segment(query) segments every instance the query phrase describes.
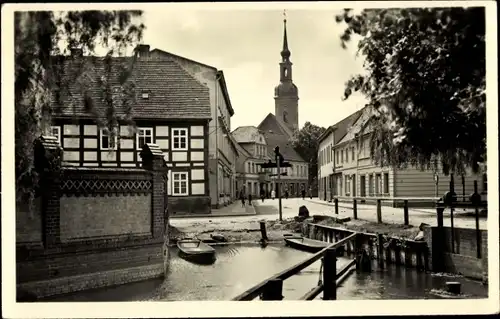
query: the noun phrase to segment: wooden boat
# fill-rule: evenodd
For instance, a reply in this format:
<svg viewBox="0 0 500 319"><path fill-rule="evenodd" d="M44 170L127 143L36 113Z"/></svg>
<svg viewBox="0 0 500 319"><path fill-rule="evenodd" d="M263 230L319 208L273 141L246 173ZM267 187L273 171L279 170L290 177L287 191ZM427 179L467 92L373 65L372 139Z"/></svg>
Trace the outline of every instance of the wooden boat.
<svg viewBox="0 0 500 319"><path fill-rule="evenodd" d="M327 247L329 243L317 240L306 238L301 236L297 236L290 234L285 234L284 239L287 246L300 250L311 252L315 253Z"/></svg>
<svg viewBox="0 0 500 319"><path fill-rule="evenodd" d="M176 242L179 249L179 256L186 260L196 263L205 264L210 264L216 261L215 253L215 249L202 241L197 239L183 239Z"/></svg>

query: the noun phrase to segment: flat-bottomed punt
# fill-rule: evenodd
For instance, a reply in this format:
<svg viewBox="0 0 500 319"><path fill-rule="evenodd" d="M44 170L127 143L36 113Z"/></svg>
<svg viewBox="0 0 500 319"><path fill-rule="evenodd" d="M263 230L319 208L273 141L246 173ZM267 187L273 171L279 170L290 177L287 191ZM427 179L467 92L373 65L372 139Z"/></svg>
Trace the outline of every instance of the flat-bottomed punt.
<svg viewBox="0 0 500 319"><path fill-rule="evenodd" d="M290 234L284 234L284 239L287 246L300 250L314 253L319 251L327 247L329 243L317 240L301 237L303 236L297 236Z"/></svg>
<svg viewBox="0 0 500 319"><path fill-rule="evenodd" d="M177 242L177 246L179 249L179 256L186 260L194 263L203 264L210 264L215 262L216 258L215 253L215 249L209 245L197 239L182 239Z"/></svg>

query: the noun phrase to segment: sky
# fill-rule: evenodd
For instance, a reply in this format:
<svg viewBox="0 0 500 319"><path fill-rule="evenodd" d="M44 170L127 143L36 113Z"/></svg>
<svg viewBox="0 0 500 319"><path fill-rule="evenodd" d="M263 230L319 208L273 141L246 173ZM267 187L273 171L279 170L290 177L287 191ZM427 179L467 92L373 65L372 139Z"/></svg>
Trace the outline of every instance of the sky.
<svg viewBox="0 0 500 319"><path fill-rule="evenodd" d="M274 113L274 87L279 84L279 63L281 59L280 52L283 44L283 9L263 10L206 10L183 8L177 8L170 10L145 10L142 20L146 27L142 44L149 44L153 50L157 48L216 67L224 72L229 95L235 113L231 119L231 129L241 126L252 125L257 126L269 112ZM348 49L341 49L339 37L344 27L336 23L335 16L339 10L295 10L286 10L288 42L293 66L293 80L299 91L299 128L307 121L325 127L334 124L364 106L363 97L357 96L344 102L341 100L344 90L344 84L350 76L363 71L361 58L356 58L356 44L351 44Z"/></svg>

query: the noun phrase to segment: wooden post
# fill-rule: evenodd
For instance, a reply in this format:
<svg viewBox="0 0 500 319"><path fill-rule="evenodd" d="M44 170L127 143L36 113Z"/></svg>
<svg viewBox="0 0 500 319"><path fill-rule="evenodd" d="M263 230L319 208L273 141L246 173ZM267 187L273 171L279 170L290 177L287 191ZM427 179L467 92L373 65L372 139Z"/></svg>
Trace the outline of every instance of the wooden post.
<svg viewBox="0 0 500 319"><path fill-rule="evenodd" d="M409 268L412 266L412 251L408 245L406 245L406 247L404 249L405 258L404 261L405 266Z"/></svg>
<svg viewBox="0 0 500 319"><path fill-rule="evenodd" d="M336 256L336 248L330 248L326 250L324 257L323 282L324 287L323 292L323 300L336 300L336 266L337 268L336 261L337 261Z"/></svg>
<svg viewBox="0 0 500 319"><path fill-rule="evenodd" d="M436 206L437 218L437 227L441 230L443 229L444 223L444 209L446 208L439 206L439 203L437 207Z"/></svg>
<svg viewBox="0 0 500 319"><path fill-rule="evenodd" d="M408 200L404 200L404 225L409 225L409 217L408 204Z"/></svg>
<svg viewBox="0 0 500 319"><path fill-rule="evenodd" d="M354 239L355 243L356 259L356 271L359 272L371 272L371 261L370 256L366 251L366 250L363 246L363 239L362 235L358 233Z"/></svg>
<svg viewBox="0 0 500 319"><path fill-rule="evenodd" d="M355 199L353 199L353 217L356 221L357 217L357 200Z"/></svg>
<svg viewBox="0 0 500 319"><path fill-rule="evenodd" d="M479 206L480 196L478 192L478 189L477 180L474 180L474 191L473 198L471 198L475 207L475 218L476 238L476 242L477 258L481 258L481 234L479 226Z"/></svg>
<svg viewBox="0 0 500 319"><path fill-rule="evenodd" d="M462 199L463 197L463 201L466 201L465 194L465 178L463 174L461 176L462 187L463 195Z"/></svg>
<svg viewBox="0 0 500 319"><path fill-rule="evenodd" d="M437 228L435 234L436 236L432 238L432 270L435 272L442 272L444 268L444 263L443 259L444 251L444 246L445 248L444 241L445 237L444 234L444 216L443 218L445 208L444 203L438 203L436 207L437 217Z"/></svg>
<svg viewBox="0 0 500 319"><path fill-rule="evenodd" d="M357 234L354 239L354 248L356 264L356 271L359 272L362 270L362 264L361 266L362 257L361 245L362 246L360 239L361 239L359 234Z"/></svg>
<svg viewBox="0 0 500 319"><path fill-rule="evenodd" d="M261 239L263 241L268 241L267 233L266 228L266 222L263 220L261 220L260 223Z"/></svg>
<svg viewBox="0 0 500 319"><path fill-rule="evenodd" d="M453 215L454 211L453 202L455 192L454 191L454 174L452 173L450 177L450 198L449 202L450 208L450 215L451 233L450 231L451 239L451 245L452 253L455 253L454 231L454 220Z"/></svg>
<svg viewBox="0 0 500 319"><path fill-rule="evenodd" d="M394 247L395 259L395 264L397 265L401 265L401 246L400 246L396 244Z"/></svg>
<svg viewBox="0 0 500 319"><path fill-rule="evenodd" d="M339 214L338 199L339 198L335 198L334 201L335 210L335 214L339 215L337 214Z"/></svg>
<svg viewBox="0 0 500 319"><path fill-rule="evenodd" d="M451 233L450 231L451 239L451 245L452 253L455 253L454 230L454 215L453 217L454 212L453 203L450 203L450 219Z"/></svg>
<svg viewBox="0 0 500 319"><path fill-rule="evenodd" d="M383 234L379 234L381 233L377 234L377 257L379 265L379 267L383 269L384 268L384 264L383 255L384 254L383 247L384 241Z"/></svg>
<svg viewBox="0 0 500 319"><path fill-rule="evenodd" d="M282 293L283 285L283 280L279 279L273 279L268 281L262 295L262 300L269 301L275 300L274 301L283 299Z"/></svg>
<svg viewBox="0 0 500 319"><path fill-rule="evenodd" d="M449 293L456 294L461 294L461 283L459 282L446 282L447 290Z"/></svg>
<svg viewBox="0 0 500 319"><path fill-rule="evenodd" d="M382 223L382 219L381 204L381 200L379 199L377 199L377 221L378 223Z"/></svg>

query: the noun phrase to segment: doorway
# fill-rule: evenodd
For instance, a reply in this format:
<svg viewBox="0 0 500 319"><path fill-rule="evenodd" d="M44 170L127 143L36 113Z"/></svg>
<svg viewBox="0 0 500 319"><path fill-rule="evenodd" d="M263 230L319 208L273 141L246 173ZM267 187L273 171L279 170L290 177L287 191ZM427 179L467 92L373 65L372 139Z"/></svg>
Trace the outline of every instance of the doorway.
<svg viewBox="0 0 500 319"><path fill-rule="evenodd" d="M352 192L354 198L356 195L356 176L354 173L351 178L352 178Z"/></svg>
<svg viewBox="0 0 500 319"><path fill-rule="evenodd" d="M362 197L366 197L366 176L361 176L360 179L360 196Z"/></svg>

